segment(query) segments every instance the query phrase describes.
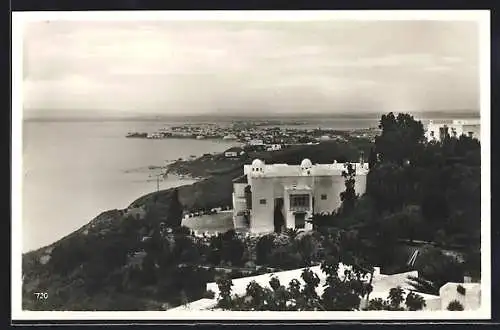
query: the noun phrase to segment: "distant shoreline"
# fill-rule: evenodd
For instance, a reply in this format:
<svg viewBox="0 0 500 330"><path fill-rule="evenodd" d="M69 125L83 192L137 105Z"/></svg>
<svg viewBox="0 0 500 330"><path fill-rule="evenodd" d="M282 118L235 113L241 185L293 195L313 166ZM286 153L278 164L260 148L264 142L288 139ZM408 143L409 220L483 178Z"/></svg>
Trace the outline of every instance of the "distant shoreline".
<svg viewBox="0 0 500 330"><path fill-rule="evenodd" d="M104 121L109 122L152 122L160 120L178 122L186 121L190 122L197 121L220 121L225 122L238 121L275 120L294 120L298 119L302 120L306 119L311 122L324 119L344 121L349 120L355 121L360 120L380 120L380 114L376 113L342 114L325 114L315 113L293 114L279 114L257 113L250 116L249 115L241 116L230 114L225 115L221 114L191 115L174 116L162 115L150 115L129 117L127 116L109 116L105 115L101 116L97 114L92 117L64 117L56 116L28 117L22 118L24 122L100 122ZM454 119L458 117L465 118L480 118L480 111L463 111L440 111L418 112L413 112L410 114L419 119Z"/></svg>

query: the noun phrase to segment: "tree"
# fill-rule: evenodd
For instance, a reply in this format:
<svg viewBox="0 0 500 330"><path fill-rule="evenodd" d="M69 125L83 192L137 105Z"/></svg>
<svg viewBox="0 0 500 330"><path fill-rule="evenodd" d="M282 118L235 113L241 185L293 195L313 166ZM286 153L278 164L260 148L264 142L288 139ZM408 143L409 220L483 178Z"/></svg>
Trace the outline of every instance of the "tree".
<svg viewBox="0 0 500 330"><path fill-rule="evenodd" d="M420 277L428 282L431 282L433 287L438 289L448 282L462 282L464 275L464 269L463 265L453 257L444 254L441 249L430 246L421 248L419 255L415 262L414 267L418 272Z"/></svg>
<svg viewBox="0 0 500 330"><path fill-rule="evenodd" d="M425 301L423 297L413 292L409 292L404 299L404 291L399 287L397 287L390 289L387 299L376 298L369 301L367 306L364 310L378 310L401 311L407 310L410 311L418 311L423 309L426 305Z"/></svg>
<svg viewBox="0 0 500 330"><path fill-rule="evenodd" d="M425 230L425 226L421 214L420 205L407 205L401 210L386 216L383 221L386 221L381 226L387 228L387 230L392 230L397 238L406 239L412 241L416 239L425 239L432 235L432 232L428 234Z"/></svg>
<svg viewBox="0 0 500 330"><path fill-rule="evenodd" d="M272 235L265 235L261 237L260 237L256 245L256 263L259 264L264 265L268 263L268 257L274 246L273 242L274 240L274 236Z"/></svg>
<svg viewBox="0 0 500 330"><path fill-rule="evenodd" d="M367 194L373 199L376 211L379 215L385 212L395 212L401 209L407 199L410 182L408 180L407 171L404 167L394 163L383 163L378 166L368 174L367 183Z"/></svg>
<svg viewBox="0 0 500 330"><path fill-rule="evenodd" d="M167 221L167 225L171 227L171 228L180 227L182 222L183 208L182 204L180 203L179 196L179 192L178 188L175 188L172 192L170 198L168 214Z"/></svg>
<svg viewBox="0 0 500 330"><path fill-rule="evenodd" d="M321 228L326 228L334 225L337 214L333 213L326 214L322 214L314 213L312 221L313 225L313 229L321 231L323 229Z"/></svg>
<svg viewBox="0 0 500 330"><path fill-rule="evenodd" d="M233 265L241 265L244 263L243 256L245 249L245 247L242 241L240 241L236 235L234 230L229 230L221 235L222 244L221 245L221 260L229 262Z"/></svg>
<svg viewBox="0 0 500 330"><path fill-rule="evenodd" d="M341 210L340 212L345 214L349 214L353 210L358 196L356 195L355 188L355 182L356 168L350 163L346 163L346 169L341 173L345 180L345 187L346 187L345 191L340 193L340 197L342 202Z"/></svg>
<svg viewBox="0 0 500 330"><path fill-rule="evenodd" d="M375 148L373 146L370 150L369 156L368 159L369 168L372 169L377 165L378 161L377 153Z"/></svg>
<svg viewBox="0 0 500 330"><path fill-rule="evenodd" d="M371 290L371 285L362 279L366 273L351 270L347 270L343 276L338 276L338 264L334 262L322 263L321 270L327 275L325 288L323 294L319 295L317 291L320 281L318 275L307 268L302 272L301 277L304 284L302 284L296 279L291 280L286 288L276 277L272 277L269 283L269 287L263 287L254 281L249 283L243 296L231 295L232 280L224 278L217 281L220 293L217 307L228 310L283 311L317 311L324 310L351 311L360 309L361 298L366 296ZM408 310L421 310L425 305L423 298L413 293L407 295L406 300L402 298L403 292L400 288L392 288L387 301L379 300L371 300L367 309L392 310L405 310L400 304L404 301Z"/></svg>
<svg viewBox="0 0 500 330"><path fill-rule="evenodd" d="M448 217L450 212L448 203L445 194L447 186L443 180L442 170L434 170L430 169L427 173L423 186L422 199L421 206L422 204L422 213L427 223L431 225L434 229L443 225Z"/></svg>
<svg viewBox="0 0 500 330"><path fill-rule="evenodd" d="M425 141L423 124L419 121L416 121L412 115L401 113L395 116L392 112L386 115L382 115L378 128L382 129L382 134L376 138L375 143L377 153L381 155L382 161L387 162L393 162L402 166L406 160L412 161L416 158L423 142Z"/></svg>
<svg viewBox="0 0 500 330"><path fill-rule="evenodd" d="M427 294L435 295L439 295L439 291L440 287L435 284L431 281L425 279L425 278L413 276L408 276L408 283L412 286L415 291Z"/></svg>
<svg viewBox="0 0 500 330"><path fill-rule="evenodd" d="M218 301L218 305L220 308L227 309L231 308L232 304L231 289L233 285L232 280L226 277L221 277L216 281L217 287L218 285L220 297Z"/></svg>
<svg viewBox="0 0 500 330"><path fill-rule="evenodd" d="M305 261L303 256L294 248L284 246L280 246L273 249L269 254L267 258L267 264L272 267L283 269L293 269L303 267L307 265L306 261Z"/></svg>
<svg viewBox="0 0 500 330"><path fill-rule="evenodd" d="M306 266L310 266L316 255L321 244L312 236L314 235L306 234L308 235L303 235L296 237L294 241L296 245L297 250L301 260L301 264Z"/></svg>
<svg viewBox="0 0 500 330"><path fill-rule="evenodd" d="M404 300L403 295L404 291L399 287L395 288L390 289L389 294L390 307L396 310L399 309L401 304Z"/></svg>
<svg viewBox="0 0 500 330"><path fill-rule="evenodd" d="M421 310L426 306L425 299L421 296L412 292L409 292L407 296L405 302L407 308L411 311L416 311Z"/></svg>
<svg viewBox="0 0 500 330"><path fill-rule="evenodd" d="M463 311L464 309L463 305L458 301L456 300L452 300L447 307L447 310L450 311Z"/></svg>

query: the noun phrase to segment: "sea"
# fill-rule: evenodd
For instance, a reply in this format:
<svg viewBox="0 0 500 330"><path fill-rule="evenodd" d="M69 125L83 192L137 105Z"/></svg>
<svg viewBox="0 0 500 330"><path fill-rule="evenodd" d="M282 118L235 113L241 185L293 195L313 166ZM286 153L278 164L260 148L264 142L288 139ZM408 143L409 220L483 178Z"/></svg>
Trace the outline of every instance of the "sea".
<svg viewBox="0 0 500 330"><path fill-rule="evenodd" d="M168 127L174 123L150 122L109 121L97 122L72 122L24 121L23 126L23 160L22 205L22 241L23 253L48 245L83 226L103 211L125 208L137 198L160 189L164 189L191 183L195 180L169 175L166 179L156 180L162 172L161 167L178 158L187 159L207 153L221 152L238 142L180 139L169 139L155 140L131 138L125 137L128 132L139 131L151 132Z"/></svg>
<svg viewBox="0 0 500 330"><path fill-rule="evenodd" d="M125 120L109 121L23 121L23 160L22 205L22 244L24 253L50 244L83 226L103 211L125 208L137 198L160 189L165 189L191 183L195 181L170 175L166 179L157 180L162 171L161 167L172 161L180 158L187 159L199 156L203 154L221 152L240 143L236 142L186 139L167 139L155 140L124 137L130 132L151 132L185 123L180 121ZM378 120L339 119L311 122L301 128L355 129L359 128L376 127ZM292 127L296 125L282 125Z"/></svg>

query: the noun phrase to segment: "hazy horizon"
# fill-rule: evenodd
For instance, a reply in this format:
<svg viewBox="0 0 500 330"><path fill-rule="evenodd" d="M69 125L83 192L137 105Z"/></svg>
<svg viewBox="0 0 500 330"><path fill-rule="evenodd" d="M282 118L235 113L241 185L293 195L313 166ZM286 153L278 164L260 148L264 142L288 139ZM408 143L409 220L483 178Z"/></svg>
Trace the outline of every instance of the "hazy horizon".
<svg viewBox="0 0 500 330"><path fill-rule="evenodd" d="M24 34L24 118L56 117L63 118L100 116L106 117L157 116L247 116L251 113L261 116L343 115L360 113L371 114L394 112L426 113L433 112L479 111L478 26L475 22L443 21L371 21L231 22L176 21L140 22L42 21L29 23Z"/></svg>

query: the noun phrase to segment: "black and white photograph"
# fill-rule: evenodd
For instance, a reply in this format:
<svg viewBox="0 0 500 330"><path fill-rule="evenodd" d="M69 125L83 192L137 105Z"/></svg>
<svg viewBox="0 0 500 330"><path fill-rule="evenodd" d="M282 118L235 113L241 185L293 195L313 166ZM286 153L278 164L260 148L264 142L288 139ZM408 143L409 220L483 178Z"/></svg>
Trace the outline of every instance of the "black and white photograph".
<svg viewBox="0 0 500 330"><path fill-rule="evenodd" d="M13 13L12 205L12 313L20 319L99 319L255 319L257 311L260 319L384 320L413 319L488 319L491 313L489 148L490 144L489 11L307 11L133 12L39 12Z"/></svg>

